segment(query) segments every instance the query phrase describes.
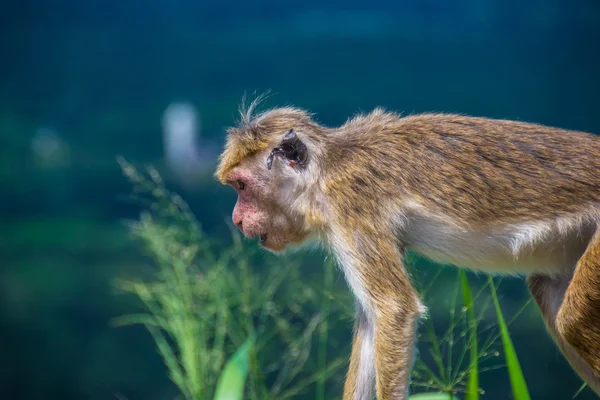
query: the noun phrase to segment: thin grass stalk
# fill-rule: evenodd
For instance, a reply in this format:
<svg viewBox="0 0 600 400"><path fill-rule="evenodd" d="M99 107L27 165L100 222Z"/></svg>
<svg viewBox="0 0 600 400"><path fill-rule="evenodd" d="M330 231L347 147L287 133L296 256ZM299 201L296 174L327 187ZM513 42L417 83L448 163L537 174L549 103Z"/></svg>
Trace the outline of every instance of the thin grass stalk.
<svg viewBox="0 0 600 400"><path fill-rule="evenodd" d="M465 270L459 270L459 277L461 284L463 298L466 309L469 335L467 347L469 348L470 354L470 361L465 400L479 400L479 395L478 359L479 357L478 351L477 334L477 321L475 313L473 299L471 289L466 274Z"/></svg>

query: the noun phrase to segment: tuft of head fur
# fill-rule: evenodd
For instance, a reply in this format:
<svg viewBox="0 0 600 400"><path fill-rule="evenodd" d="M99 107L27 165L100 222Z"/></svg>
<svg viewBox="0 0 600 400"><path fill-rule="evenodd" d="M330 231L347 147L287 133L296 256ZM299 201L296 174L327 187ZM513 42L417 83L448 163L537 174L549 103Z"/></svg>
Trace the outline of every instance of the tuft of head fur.
<svg viewBox="0 0 600 400"><path fill-rule="evenodd" d="M244 99L239 109L240 119L236 125L227 129L228 134L224 150L221 155L215 175L221 183L226 183L227 174L245 158L255 153L274 145L274 138L286 133L293 128L307 133L312 139L319 141L318 136L310 134L318 130L319 125L312 120L312 114L302 109L294 107L284 107L269 109L256 114L257 109L267 96L261 95L247 105Z"/></svg>

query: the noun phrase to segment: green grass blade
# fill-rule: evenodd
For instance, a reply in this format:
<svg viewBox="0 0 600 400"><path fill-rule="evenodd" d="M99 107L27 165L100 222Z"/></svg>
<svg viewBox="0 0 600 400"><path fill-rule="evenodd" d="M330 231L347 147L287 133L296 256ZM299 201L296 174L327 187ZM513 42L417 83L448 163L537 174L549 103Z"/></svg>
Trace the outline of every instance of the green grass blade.
<svg viewBox="0 0 600 400"><path fill-rule="evenodd" d="M467 310L467 318L469 330L469 334L468 345L470 353L470 357L469 372L465 396L465 400L479 400L478 357L477 328L477 323L471 290L466 274L465 270L459 270L459 276L464 303Z"/></svg>
<svg viewBox="0 0 600 400"><path fill-rule="evenodd" d="M530 400L530 396L528 390L515 350L510 337L507 326L502 313L492 278L489 278L492 298L496 311L501 335L508 372L513 392L513 396L515 400Z"/></svg>
<svg viewBox="0 0 600 400"><path fill-rule="evenodd" d="M578 398L576 397L579 396L580 393L584 390L587 385L587 383L583 383L582 385L573 396L572 399Z"/></svg>
<svg viewBox="0 0 600 400"><path fill-rule="evenodd" d="M409 396L408 400L459 400L457 397L447 393L420 393L422 394L417 394Z"/></svg>
<svg viewBox="0 0 600 400"><path fill-rule="evenodd" d="M254 335L244 343L228 361L225 365L218 382L215 394L214 400L242 400L244 395L244 389L249 368L250 358L250 353L252 349L254 341Z"/></svg>

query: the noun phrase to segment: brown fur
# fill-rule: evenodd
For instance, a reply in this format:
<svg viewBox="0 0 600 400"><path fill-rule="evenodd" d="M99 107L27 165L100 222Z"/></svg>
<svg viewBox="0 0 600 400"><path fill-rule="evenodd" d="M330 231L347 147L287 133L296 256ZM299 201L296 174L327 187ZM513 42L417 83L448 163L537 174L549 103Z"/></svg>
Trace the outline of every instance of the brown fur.
<svg viewBox="0 0 600 400"><path fill-rule="evenodd" d="M365 332L371 332L377 399L406 399L416 325L423 308L402 264L403 248L412 246L411 227L420 219L459 227L457 231L492 232L498 228L568 221L571 225L559 234L575 239L559 243L571 245L573 255L581 258L577 265L563 265L560 277L544 278L552 273L542 264L530 280L530 286L553 336L580 375L598 392L600 385L600 242L597 233L582 256L579 247L584 248L600 221L600 138L590 134L520 122L441 114L427 114L404 117L379 109L365 115L359 115L337 128L324 127L313 121L307 112L293 108L280 108L253 117L244 112L240 125L231 129L216 175L223 184L241 179L248 183L234 210L234 221L249 236L268 232L264 246L277 251L312 236L317 237L336 255L358 300L359 308L349 372L344 391L344 400L368 398L370 365L363 357ZM292 128L309 148L308 168L302 171L293 163L277 162L270 171L264 165L267 155ZM564 290L557 294L555 309L549 306L548 294L559 280ZM556 240L551 238L538 249L551 249Z"/></svg>
<svg viewBox="0 0 600 400"><path fill-rule="evenodd" d="M561 351L570 363L575 371L586 381L595 392L600 392L600 383L595 372L583 358L578 353L570 343L557 330L557 321L556 317L558 310L553 308L551 304L557 300L563 301L564 294L571 280L571 276L563 276L553 277L538 275L532 275L527 280L532 296L540 308L544 321L549 332ZM593 322L596 320L590 320L584 329L590 329L589 322Z"/></svg>
<svg viewBox="0 0 600 400"><path fill-rule="evenodd" d="M589 134L556 129L532 124L450 115L422 115L400 118L379 110L369 115L355 119L340 128L343 133L334 136L328 153L326 176L332 177L332 191L342 190L346 195L369 185L371 198L378 198L383 195L416 195L428 208L441 210L470 224L494 223L500 220L515 220L543 218L577 212L588 201L600 201L600 139Z"/></svg>
<svg viewBox="0 0 600 400"><path fill-rule="evenodd" d="M562 338L567 341L598 375L600 372L600 252L600 233L597 233L592 239L588 248L579 261L574 272L571 282L565 293L564 300L557 317L557 330Z"/></svg>

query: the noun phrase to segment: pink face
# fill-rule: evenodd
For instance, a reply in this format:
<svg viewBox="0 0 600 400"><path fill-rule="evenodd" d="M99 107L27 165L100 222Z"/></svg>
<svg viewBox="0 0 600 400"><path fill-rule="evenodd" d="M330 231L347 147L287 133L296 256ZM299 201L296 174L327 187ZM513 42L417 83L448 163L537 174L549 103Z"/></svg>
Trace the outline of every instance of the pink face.
<svg viewBox="0 0 600 400"><path fill-rule="evenodd" d="M278 189L271 182L256 178L256 174L247 169L237 167L232 170L228 176L227 183L235 188L238 194L238 198L232 214L233 222L247 238L259 238L261 246L273 251L282 251L288 244L301 242L306 235L298 225L297 218L292 218L284 212L284 208L279 205L275 199L274 191Z"/></svg>
<svg viewBox="0 0 600 400"><path fill-rule="evenodd" d="M260 211L256 202L257 194L257 186L255 181L246 173L240 170L234 170L229 178L230 184L234 187L238 194L238 198L232 214L233 223L249 238L260 237L262 242L267 234L266 229L266 214Z"/></svg>

